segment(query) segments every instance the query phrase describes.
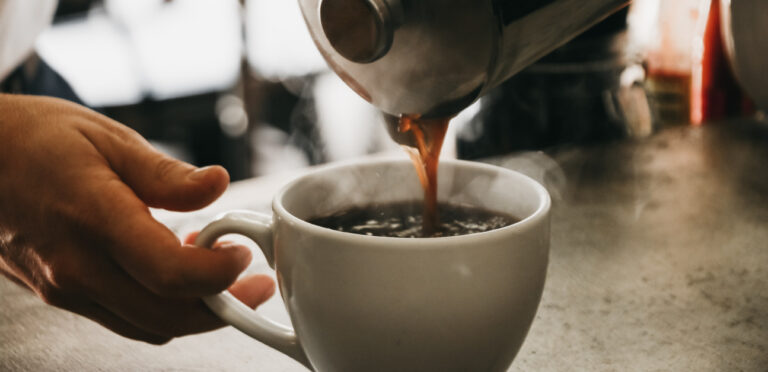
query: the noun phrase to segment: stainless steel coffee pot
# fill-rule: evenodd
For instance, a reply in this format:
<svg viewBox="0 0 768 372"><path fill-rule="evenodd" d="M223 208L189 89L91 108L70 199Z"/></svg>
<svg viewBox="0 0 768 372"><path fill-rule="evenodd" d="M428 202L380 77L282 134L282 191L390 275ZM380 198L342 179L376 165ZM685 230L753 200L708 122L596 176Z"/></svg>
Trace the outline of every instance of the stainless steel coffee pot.
<svg viewBox="0 0 768 372"><path fill-rule="evenodd" d="M630 0L298 0L307 25L316 45L332 69L358 94L384 112L392 115L419 114L430 117L454 115L487 91L630 2Z"/></svg>

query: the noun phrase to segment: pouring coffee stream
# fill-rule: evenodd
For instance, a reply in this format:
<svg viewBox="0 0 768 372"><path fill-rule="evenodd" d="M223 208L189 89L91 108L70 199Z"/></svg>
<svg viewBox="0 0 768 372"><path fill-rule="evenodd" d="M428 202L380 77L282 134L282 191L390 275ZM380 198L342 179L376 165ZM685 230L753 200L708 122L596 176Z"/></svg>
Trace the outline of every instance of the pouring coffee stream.
<svg viewBox="0 0 768 372"><path fill-rule="evenodd" d="M397 131L405 136L410 134L413 143L401 144L411 158L415 167L424 192L424 199L423 224L422 229L424 236L431 236L437 229L439 222L439 216L437 196L437 177L439 158L450 118L425 119L415 115L402 115L399 120Z"/></svg>

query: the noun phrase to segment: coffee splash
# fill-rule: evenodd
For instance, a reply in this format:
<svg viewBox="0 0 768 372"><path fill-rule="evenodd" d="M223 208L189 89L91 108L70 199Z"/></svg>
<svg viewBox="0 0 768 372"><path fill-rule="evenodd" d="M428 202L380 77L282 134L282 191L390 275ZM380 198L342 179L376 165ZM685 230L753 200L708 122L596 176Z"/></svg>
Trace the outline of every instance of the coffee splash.
<svg viewBox="0 0 768 372"><path fill-rule="evenodd" d="M425 236L433 235L439 225L439 215L437 199L437 174L440 154L448 126L451 117L443 118L423 118L418 115L401 115L398 128L399 132L412 134L416 147L403 146L413 161L424 192L424 203L422 223L422 229Z"/></svg>

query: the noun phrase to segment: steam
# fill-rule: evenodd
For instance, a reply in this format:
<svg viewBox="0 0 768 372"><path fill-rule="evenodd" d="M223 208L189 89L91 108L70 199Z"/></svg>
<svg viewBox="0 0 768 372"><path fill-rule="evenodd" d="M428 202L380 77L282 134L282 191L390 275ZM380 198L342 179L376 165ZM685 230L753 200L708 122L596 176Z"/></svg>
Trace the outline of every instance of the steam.
<svg viewBox="0 0 768 372"><path fill-rule="evenodd" d="M470 125L480 112L481 111L483 99L481 99L476 101L462 111L451 121L451 125L449 127L449 131L453 131L453 138L461 139L470 142L477 140L482 134L482 126L476 126ZM453 141L453 152L456 153L455 141Z"/></svg>
<svg viewBox="0 0 768 372"><path fill-rule="evenodd" d="M553 200L561 200L563 197L567 188L567 178L565 173L556 160L544 153L539 151L525 152L501 158L497 162L493 162L502 167L522 173L535 180L545 187Z"/></svg>
<svg viewBox="0 0 768 372"><path fill-rule="evenodd" d="M397 147L390 139L380 121L378 110L356 94L336 74L328 72L320 75L315 80L312 90L317 126L324 150L325 160L330 161L336 161L354 158L371 153L395 149Z"/></svg>
<svg viewBox="0 0 768 372"><path fill-rule="evenodd" d="M307 167L310 165L309 160L303 151L294 144L289 135L278 129L266 124L261 124L256 127L253 132L251 141L253 145L254 159L252 172L256 175L264 175L280 173L287 170Z"/></svg>

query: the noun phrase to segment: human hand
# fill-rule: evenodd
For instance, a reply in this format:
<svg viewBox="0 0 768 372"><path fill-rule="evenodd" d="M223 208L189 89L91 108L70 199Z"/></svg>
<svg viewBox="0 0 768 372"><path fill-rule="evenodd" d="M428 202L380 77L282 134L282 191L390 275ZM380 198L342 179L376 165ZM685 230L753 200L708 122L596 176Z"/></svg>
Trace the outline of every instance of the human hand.
<svg viewBox="0 0 768 372"><path fill-rule="evenodd" d="M217 293L228 288L247 305L255 307L274 294L274 283L266 276L252 276L233 283L252 258L247 247L219 243L211 250L181 243L173 232L152 218L148 206L186 212L199 209L215 200L227 187L230 178L222 167L197 168L159 153L134 131L104 116L75 104L52 98L0 95L0 272L17 283L30 289L47 303L87 317L123 336L156 344L167 342L174 337L216 329L224 324L201 302L200 297Z"/></svg>

